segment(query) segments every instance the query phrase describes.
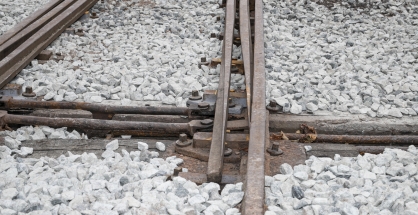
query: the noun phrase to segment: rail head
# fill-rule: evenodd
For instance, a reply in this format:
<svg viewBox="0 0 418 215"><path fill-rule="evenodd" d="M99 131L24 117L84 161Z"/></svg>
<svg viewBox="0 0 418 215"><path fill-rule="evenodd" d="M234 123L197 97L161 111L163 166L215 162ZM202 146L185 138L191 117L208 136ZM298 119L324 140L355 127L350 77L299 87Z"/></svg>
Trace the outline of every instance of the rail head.
<svg viewBox="0 0 418 215"><path fill-rule="evenodd" d="M248 153L247 171L247 175L245 183L245 193L242 206L242 215L255 215L264 214L264 201L265 193L264 189L265 159L265 146L269 139L268 138L267 120L268 114L265 108L266 107L265 84L265 62L264 53L263 2L262 0L255 0L254 41L254 70L252 88L252 92L253 98L252 103L250 131L250 137Z"/></svg>

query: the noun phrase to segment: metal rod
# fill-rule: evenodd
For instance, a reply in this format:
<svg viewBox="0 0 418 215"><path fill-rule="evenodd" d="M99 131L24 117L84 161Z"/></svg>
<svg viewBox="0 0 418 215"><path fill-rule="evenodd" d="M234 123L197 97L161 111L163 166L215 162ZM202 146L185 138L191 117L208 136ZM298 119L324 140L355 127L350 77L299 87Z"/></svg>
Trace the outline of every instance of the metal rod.
<svg viewBox="0 0 418 215"><path fill-rule="evenodd" d="M388 145L392 144L401 145L413 145L418 144L418 135L376 135L372 136L368 135L369 136L361 135L332 135L318 134L314 143L336 143L359 144L379 144L383 145L387 144ZM286 137L287 137L291 140L296 140L304 138L304 134L285 133Z"/></svg>
<svg viewBox="0 0 418 215"><path fill-rule="evenodd" d="M53 127L57 128L60 127L68 127L81 129L98 130L134 130L143 132L168 133L190 133L189 125L186 123L166 123L144 122L117 121L109 120L88 119L76 118L55 118L41 117L18 115L5 114L2 118L3 123L7 124L26 125L41 125Z"/></svg>
<svg viewBox="0 0 418 215"><path fill-rule="evenodd" d="M11 98L4 98L0 100L0 106L3 102L6 109L25 108L29 108L33 109L37 108L52 109L77 109L89 111L93 113L112 114L111 119L114 114L138 114L161 115L188 115L188 107L162 107L146 106L142 107L134 106L129 106L107 105L90 103L80 102L65 102L43 101L18 100Z"/></svg>
<svg viewBox="0 0 418 215"><path fill-rule="evenodd" d="M255 0L254 41L254 74L252 88L252 93L253 97L251 114L250 135L248 154L247 171L245 187L245 195L243 200L242 213L244 215L249 215L264 214L264 194L265 156L265 146L267 139L268 127L266 106L265 91L265 70L264 47L264 33L263 4L263 0Z"/></svg>
<svg viewBox="0 0 418 215"><path fill-rule="evenodd" d="M233 39L233 35L235 20L236 5L235 0L228 0L226 5L225 28L225 35L223 40L222 61L221 63L220 80L217 93L213 131L213 137L209 155L207 175L208 181L221 183L222 177L224 150L225 139L227 127L228 112L230 85L232 59Z"/></svg>
<svg viewBox="0 0 418 215"><path fill-rule="evenodd" d="M393 148L400 149L405 151L409 148L407 147L403 147L395 146L397 147L391 146L356 146L358 152L362 154L363 153L378 154L383 153L386 148Z"/></svg>

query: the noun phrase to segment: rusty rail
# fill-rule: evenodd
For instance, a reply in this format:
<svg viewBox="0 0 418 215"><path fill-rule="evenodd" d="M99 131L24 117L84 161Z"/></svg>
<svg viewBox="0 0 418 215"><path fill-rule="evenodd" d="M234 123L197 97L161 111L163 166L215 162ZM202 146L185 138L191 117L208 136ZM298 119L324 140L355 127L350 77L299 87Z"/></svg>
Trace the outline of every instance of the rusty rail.
<svg viewBox="0 0 418 215"><path fill-rule="evenodd" d="M251 114L250 137L248 153L247 172L245 184L245 195L243 200L242 209L243 215L255 215L264 214L264 199L265 195L264 190L265 156L265 144L268 139L267 136L268 128L266 128L267 123L267 117L265 93L265 71L264 48L264 33L263 4L263 0L255 0L254 41L254 75L252 85L252 93L253 97Z"/></svg>
<svg viewBox="0 0 418 215"><path fill-rule="evenodd" d="M27 27L23 29L17 34L11 38L6 42L4 44L0 45L0 60L4 59L4 58L31 36L42 27L74 3L77 0L65 0L65 1L61 3L52 9L44 15L35 21Z"/></svg>
<svg viewBox="0 0 418 215"><path fill-rule="evenodd" d="M368 136L362 135L332 135L318 134L315 139L314 143L338 143L357 144L368 145L366 144L375 145L388 145L392 144L401 145L413 145L418 144L418 135L366 135ZM304 138L305 135L303 134L286 133L285 135L291 140L298 140Z"/></svg>
<svg viewBox="0 0 418 215"><path fill-rule="evenodd" d="M114 114L138 114L161 115L188 115L189 111L188 107L163 107L145 106L141 107L135 106L129 106L107 105L90 103L80 102L66 102L44 101L20 100L13 99L12 97L4 97L0 99L0 110L3 106L7 110L13 109L24 108L37 109L35 108L44 109L75 109L84 110L92 112L94 118L107 119L112 119Z"/></svg>
<svg viewBox="0 0 418 215"><path fill-rule="evenodd" d="M219 86L218 87L214 121L212 142L210 150L207 174L208 181L221 183L222 177L224 150L225 139L227 127L228 109L229 102L228 101L230 89L231 67L232 61L233 35L235 20L236 5L235 0L228 0L226 5L225 28L222 53L222 57Z"/></svg>
<svg viewBox="0 0 418 215"><path fill-rule="evenodd" d="M73 23L95 4L98 0L78 0L52 20L47 23L13 51L0 61L0 89L4 87L8 83L35 57L53 41L69 26Z"/></svg>
<svg viewBox="0 0 418 215"><path fill-rule="evenodd" d="M253 67L253 52L251 32L250 13L250 9L249 0L241 0L239 3L239 13L240 37L241 45L243 60L245 75L246 90L247 100L247 107L248 119L250 123L251 117L251 109L252 89Z"/></svg>
<svg viewBox="0 0 418 215"><path fill-rule="evenodd" d="M0 111L0 125L42 125L56 128L63 127L92 130L101 130L118 131L117 134L125 134L120 132L125 130L128 135L134 133L140 136L144 136L140 134L146 134L146 136L161 136L161 134L178 136L179 133L191 133L191 129L188 123L166 123L144 122L120 121L77 118L63 118L55 119L57 118L40 117L20 115L13 115Z"/></svg>
<svg viewBox="0 0 418 215"><path fill-rule="evenodd" d="M49 11L65 0L50 0L49 2L33 13L14 26L14 27L6 32L2 35L0 37L0 45L4 44L6 42L22 31L24 29L46 14Z"/></svg>

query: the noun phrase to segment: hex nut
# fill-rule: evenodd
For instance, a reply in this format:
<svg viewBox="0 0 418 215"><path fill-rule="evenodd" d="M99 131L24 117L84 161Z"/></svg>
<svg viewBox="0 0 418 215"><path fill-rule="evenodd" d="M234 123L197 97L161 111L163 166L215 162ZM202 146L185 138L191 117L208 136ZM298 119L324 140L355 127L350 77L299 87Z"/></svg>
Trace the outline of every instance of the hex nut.
<svg viewBox="0 0 418 215"><path fill-rule="evenodd" d="M209 125L213 124L213 120L211 119L203 119L205 120L201 120L200 123L203 125Z"/></svg>
<svg viewBox="0 0 418 215"><path fill-rule="evenodd" d="M95 19L99 18L96 12L92 12L90 18Z"/></svg>
<svg viewBox="0 0 418 215"><path fill-rule="evenodd" d="M176 146L183 147L185 147L191 145L193 141L188 139L187 140L187 135L183 133L179 135L179 140L176 141Z"/></svg>
<svg viewBox="0 0 418 215"><path fill-rule="evenodd" d="M198 103L198 108L203 109L208 109L209 107L209 103L205 102L202 102Z"/></svg>
<svg viewBox="0 0 418 215"><path fill-rule="evenodd" d="M189 98L189 100L198 100L202 99L202 96L200 96L198 91L197 90L193 90L192 93L192 94Z"/></svg>
<svg viewBox="0 0 418 215"><path fill-rule="evenodd" d="M35 97L36 95L37 94L33 92L32 87L28 86L27 86L25 90L26 91L22 93L22 96L27 97Z"/></svg>
<svg viewBox="0 0 418 215"><path fill-rule="evenodd" d="M272 156L277 156L283 154L283 152L279 147L279 143L277 142L272 142L272 144L271 148L267 149L267 152Z"/></svg>
<svg viewBox="0 0 418 215"><path fill-rule="evenodd" d="M226 150L224 152L224 156L228 156L232 155L233 150L230 148L226 148Z"/></svg>
<svg viewBox="0 0 418 215"><path fill-rule="evenodd" d="M276 101L272 99L266 107L266 109L270 111L271 112L277 112L281 109L279 105L278 106Z"/></svg>

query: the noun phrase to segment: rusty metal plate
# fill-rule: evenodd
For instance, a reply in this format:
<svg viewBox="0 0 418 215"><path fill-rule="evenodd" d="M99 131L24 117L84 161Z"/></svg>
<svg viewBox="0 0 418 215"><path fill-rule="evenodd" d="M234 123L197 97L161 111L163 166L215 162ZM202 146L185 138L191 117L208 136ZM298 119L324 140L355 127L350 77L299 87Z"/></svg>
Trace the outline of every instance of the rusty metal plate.
<svg viewBox="0 0 418 215"><path fill-rule="evenodd" d="M284 141L284 142L280 147L279 145L280 148L283 152L283 154L278 156L270 156L267 152L266 155L266 175L274 176L275 175L280 173L279 169L281 164L287 163L293 166L301 164L305 164L306 156L304 147L304 144L295 142L288 141Z"/></svg>

